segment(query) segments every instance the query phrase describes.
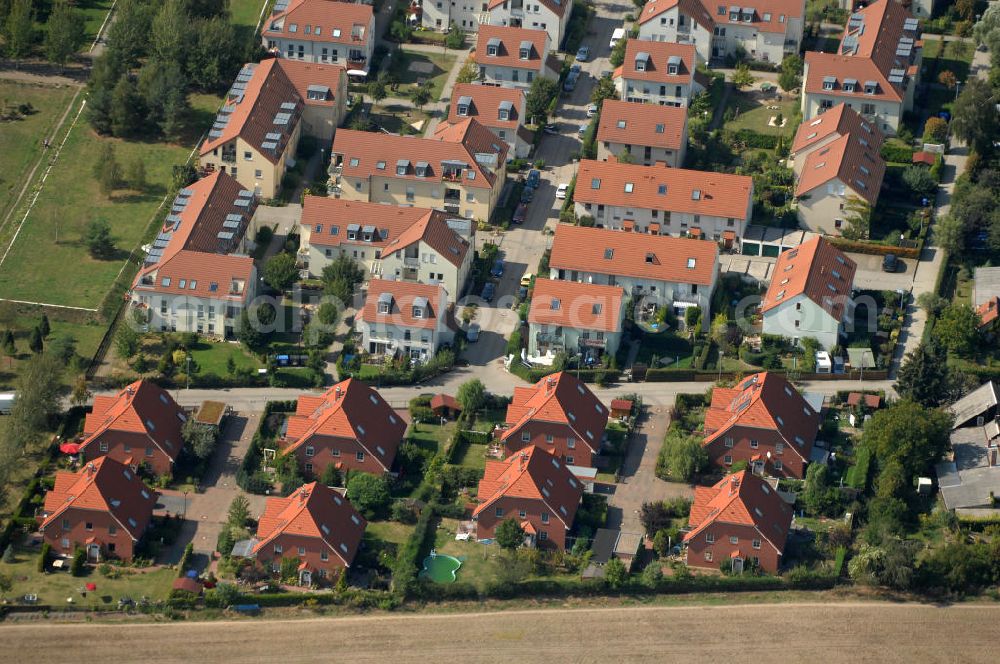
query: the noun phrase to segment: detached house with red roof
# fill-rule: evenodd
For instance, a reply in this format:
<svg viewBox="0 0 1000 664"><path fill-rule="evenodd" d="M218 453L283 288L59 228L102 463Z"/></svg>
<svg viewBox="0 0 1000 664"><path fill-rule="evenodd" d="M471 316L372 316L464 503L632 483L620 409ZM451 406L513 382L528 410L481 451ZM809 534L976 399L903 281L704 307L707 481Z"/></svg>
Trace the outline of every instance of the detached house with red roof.
<svg viewBox="0 0 1000 664"><path fill-rule="evenodd" d="M533 133L524 126L528 121L526 114L526 94L523 89L464 83L458 83L452 91L448 123L457 123L466 118L474 118L508 144L509 154L517 158L527 158L533 146Z"/></svg>
<svg viewBox="0 0 1000 664"><path fill-rule="evenodd" d="M604 354L615 355L621 342L625 297L621 287L545 279L540 278L535 281L528 318L529 331L528 342L528 358L555 354L560 351L565 351L572 355L578 352L594 360Z"/></svg>
<svg viewBox="0 0 1000 664"><path fill-rule="evenodd" d="M264 47L277 56L318 64L337 64L367 76L376 38L373 5L361 3L337 2L330 0L277 0L271 12L271 16L263 21L261 36Z"/></svg>
<svg viewBox="0 0 1000 664"><path fill-rule="evenodd" d="M566 464L537 446L529 446L501 461L487 461L483 478L478 485L478 504L473 513L473 519L476 523L476 536L478 540L494 540L496 527L507 519L515 519L525 532L526 544L531 547L565 549L567 533L571 530L584 489L582 483L576 479Z"/></svg>
<svg viewBox="0 0 1000 664"><path fill-rule="evenodd" d="M575 211L578 217L591 216L598 227L637 233L706 239L730 248L737 248L752 217L753 205L753 179L748 176L673 168L588 160L582 160L579 165L574 197Z"/></svg>
<svg viewBox="0 0 1000 664"><path fill-rule="evenodd" d="M510 455L530 446L535 446L561 459L570 466L593 467L593 457L599 454L610 412L584 383L568 372L559 372L542 378L532 387L515 387L512 403L508 406L505 425L499 436L506 454Z"/></svg>
<svg viewBox="0 0 1000 664"><path fill-rule="evenodd" d="M649 0L638 17L639 39L653 41L684 43L695 45L700 62L706 62L736 54L740 49L753 60L780 64L786 54L798 53L803 35L804 0L757 0L753 6L736 6L713 3L709 0Z"/></svg>
<svg viewBox="0 0 1000 664"><path fill-rule="evenodd" d="M551 52L553 45L548 33L542 30L486 25L480 25L473 62L479 67L479 79L482 84L529 89L535 78L558 79L562 64Z"/></svg>
<svg viewBox="0 0 1000 664"><path fill-rule="evenodd" d="M150 330L192 332L218 338L232 338L242 313L256 295L256 269L248 250L246 233L257 207L257 198L229 174L216 171L180 191L175 199L160 231L148 249L143 264L133 282L129 295L131 307L144 313Z"/></svg>
<svg viewBox="0 0 1000 664"><path fill-rule="evenodd" d="M922 43L917 19L896 0L878 0L851 14L836 53L806 52L804 60L803 87L801 106L804 123L842 103L848 104L887 135L893 135L897 131L904 112L912 110L916 86L919 82L922 59Z"/></svg>
<svg viewBox="0 0 1000 664"><path fill-rule="evenodd" d="M690 306L700 306L706 326L710 319L711 297L719 272L719 249L716 243L697 239L624 232L606 229L559 224L556 228L549 260L550 278L577 282L622 287L627 297L644 298L673 307L680 315ZM578 177L578 183L585 182Z"/></svg>
<svg viewBox="0 0 1000 664"><path fill-rule="evenodd" d="M773 575L779 571L793 516L792 508L782 500L766 481L746 471L742 471L725 477L712 487L695 487L695 494L688 521L691 530L685 534L686 564L693 567L719 569L726 560L735 574L758 568Z"/></svg>
<svg viewBox="0 0 1000 664"><path fill-rule="evenodd" d="M272 497L267 499L264 512L259 520L256 536L249 543L249 556L261 561L272 573L280 572L282 560L291 558L297 560L299 585L308 586L332 582L352 564L362 541L367 522L355 509L347 498L335 490L316 482L301 486L286 498Z"/></svg>
<svg viewBox="0 0 1000 664"><path fill-rule="evenodd" d="M335 198L400 206L433 209L470 219L489 220L506 178L507 144L472 117L456 123L441 123L431 138L388 135L344 129L338 131L333 144L331 166L331 192Z"/></svg>
<svg viewBox="0 0 1000 664"><path fill-rule="evenodd" d="M630 39L626 46L624 64L614 72L615 85L623 101L683 107L689 106L692 97L704 89L695 79L696 54L694 45L663 42L652 42Z"/></svg>
<svg viewBox="0 0 1000 664"><path fill-rule="evenodd" d="M245 64L226 96L226 100L199 151L201 168L208 172L221 171L233 176L247 189L262 198L273 198L278 192L287 169L291 167L300 137L303 133L328 141L342 120L346 107L346 70L343 66L281 59Z"/></svg>
<svg viewBox="0 0 1000 664"><path fill-rule="evenodd" d="M183 447L182 427L188 417L166 390L148 381L140 380L129 385L115 396L95 396L92 411L85 418L80 453L86 462L107 456L134 468L145 464L157 475L169 474Z"/></svg>
<svg viewBox="0 0 1000 664"><path fill-rule="evenodd" d="M306 476L319 476L328 464L335 464L338 469L383 474L390 470L406 429L406 423L373 388L354 379L347 379L333 386L321 395L303 395L299 397L295 414L287 419L286 428L278 442L281 454L294 454Z"/></svg>
<svg viewBox="0 0 1000 664"><path fill-rule="evenodd" d="M545 31L548 35L553 48L560 48L566 35L566 30L574 5L568 0L537 0L531 3L524 0L488 0L489 24Z"/></svg>
<svg viewBox="0 0 1000 664"><path fill-rule="evenodd" d="M598 160L614 162L623 154L628 154L635 163L648 166L656 164L677 168L682 166L685 158L688 139L687 118L687 108L646 104L608 99L602 103L600 119L597 132Z"/></svg>
<svg viewBox="0 0 1000 664"><path fill-rule="evenodd" d="M60 471L56 473L54 488L46 494L39 531L57 554L70 556L77 547L85 548L89 562L99 562L106 559L132 560L137 545L150 522L157 498L157 493L147 487L133 470L112 458L105 456L86 463L79 472Z"/></svg>
<svg viewBox="0 0 1000 664"><path fill-rule="evenodd" d="M342 255L351 257L374 279L382 278L414 283L443 285L453 299L462 292L473 261L472 243L475 225L463 220L449 220L445 213L418 207L398 207L382 204L306 195L303 205L299 259L307 264L310 274L319 276L325 267Z"/></svg>
<svg viewBox="0 0 1000 664"><path fill-rule="evenodd" d="M781 477L803 478L820 425L820 416L782 375L762 372L747 377L734 388L713 388L711 404L705 415L705 437L703 445L715 465L726 468L744 460L755 474L765 473Z"/></svg>
<svg viewBox="0 0 1000 664"><path fill-rule="evenodd" d="M369 281L365 303L356 324L356 329L361 336L361 348L373 354L394 357L401 354L416 362L425 362L432 358L442 344L450 344L454 337L454 328L448 323L451 313L448 306L448 293L443 286L376 279Z"/></svg>
<svg viewBox="0 0 1000 664"><path fill-rule="evenodd" d="M824 349L829 350L838 344L848 322L852 321L853 307L851 296L857 264L823 237L817 236L812 239L780 254L772 272L772 278L761 304L764 333L778 335L797 341L807 337L814 337Z"/></svg>

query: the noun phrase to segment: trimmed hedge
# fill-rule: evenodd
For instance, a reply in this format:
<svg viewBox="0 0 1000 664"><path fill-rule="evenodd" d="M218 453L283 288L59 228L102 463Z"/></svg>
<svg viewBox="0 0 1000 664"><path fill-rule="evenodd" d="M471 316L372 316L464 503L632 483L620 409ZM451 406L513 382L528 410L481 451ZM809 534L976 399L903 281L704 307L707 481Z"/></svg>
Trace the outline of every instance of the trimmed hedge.
<svg viewBox="0 0 1000 664"><path fill-rule="evenodd" d="M833 237L827 237L827 240L843 251L882 256L889 254L893 254L899 257L912 258L919 258L921 247L912 248L872 242L866 242L847 240L843 238Z"/></svg>
<svg viewBox="0 0 1000 664"><path fill-rule="evenodd" d="M646 370L645 382L662 382L685 381L693 381L695 378L695 371L688 369L653 368Z"/></svg>
<svg viewBox="0 0 1000 664"><path fill-rule="evenodd" d="M727 137L731 143L738 141L744 143L748 148L761 149L775 149L780 141L780 137L776 135L771 135L759 133L749 129L742 129L735 131L727 132Z"/></svg>
<svg viewBox="0 0 1000 664"><path fill-rule="evenodd" d="M903 164L911 165L914 152L913 148L887 142L883 144L881 151L881 155L885 161Z"/></svg>

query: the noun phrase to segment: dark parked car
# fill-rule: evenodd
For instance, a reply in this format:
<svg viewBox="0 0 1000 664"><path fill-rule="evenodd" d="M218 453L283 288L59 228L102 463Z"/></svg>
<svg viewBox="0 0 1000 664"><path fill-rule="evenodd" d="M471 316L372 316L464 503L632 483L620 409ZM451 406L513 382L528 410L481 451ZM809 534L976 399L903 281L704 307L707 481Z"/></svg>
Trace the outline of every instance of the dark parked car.
<svg viewBox="0 0 1000 664"><path fill-rule="evenodd" d="M882 271L890 273L894 273L898 271L899 263L898 257L894 254L886 254L883 259L882 266Z"/></svg>
<svg viewBox="0 0 1000 664"><path fill-rule="evenodd" d="M497 259L493 264L492 268L490 273L492 277L496 278L500 278L503 274L504 270L504 264L502 259Z"/></svg>
<svg viewBox="0 0 1000 664"><path fill-rule="evenodd" d="M530 188L535 189L539 187L540 183L540 171L536 169L531 169L528 174L526 182L526 186Z"/></svg>
<svg viewBox="0 0 1000 664"><path fill-rule="evenodd" d="M512 219L513 223L518 224L522 224L526 221L527 211L527 205L528 204L524 203L519 204L514 213Z"/></svg>
<svg viewBox="0 0 1000 664"><path fill-rule="evenodd" d="M492 302L495 292L495 284L492 282L487 282L484 287L481 294L482 299L487 302Z"/></svg>
<svg viewBox="0 0 1000 664"><path fill-rule="evenodd" d="M543 130L544 134L554 135L558 135L559 131L558 125L554 123L544 125Z"/></svg>
<svg viewBox="0 0 1000 664"><path fill-rule="evenodd" d="M522 190L520 198L520 202L524 204L530 203L533 199L536 190L526 185Z"/></svg>

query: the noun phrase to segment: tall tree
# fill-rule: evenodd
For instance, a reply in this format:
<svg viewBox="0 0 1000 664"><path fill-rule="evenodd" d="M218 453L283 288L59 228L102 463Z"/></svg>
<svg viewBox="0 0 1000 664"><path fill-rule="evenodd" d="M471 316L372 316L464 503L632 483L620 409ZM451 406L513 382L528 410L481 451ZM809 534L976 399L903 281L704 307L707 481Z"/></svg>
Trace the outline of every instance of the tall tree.
<svg viewBox="0 0 1000 664"><path fill-rule="evenodd" d="M72 55L78 51L83 44L85 33L82 13L70 4L68 0L58 0L55 4L47 22L44 46L47 58L58 64L65 64Z"/></svg>
<svg viewBox="0 0 1000 664"><path fill-rule="evenodd" d="M200 21L196 24L196 34L187 56L187 75L192 85L205 90L217 89L221 85L227 85L242 60L240 41L231 22L223 18L214 18Z"/></svg>
<svg viewBox="0 0 1000 664"><path fill-rule="evenodd" d="M876 412L865 427L861 443L873 453L880 469L885 469L893 462L898 462L905 478L904 482L908 483L919 474L926 471L941 458L949 443L949 434L952 424L950 415L940 410L926 408L912 401L904 400Z"/></svg>
<svg viewBox="0 0 1000 664"><path fill-rule="evenodd" d="M94 130L101 134L106 135L111 133L111 117L112 93L115 85L121 76L123 69L114 58L106 53L94 59L88 84L87 118Z"/></svg>
<svg viewBox="0 0 1000 664"><path fill-rule="evenodd" d="M497 544L503 549L511 551L521 546L524 541L524 530L514 518L508 518L496 526L494 534Z"/></svg>
<svg viewBox="0 0 1000 664"><path fill-rule="evenodd" d="M967 303L955 303L943 309L932 331L933 335L950 351L962 356L969 356L974 351L978 333L979 317L975 310Z"/></svg>
<svg viewBox="0 0 1000 664"><path fill-rule="evenodd" d="M186 0L166 0L161 6L152 21L150 31L150 57L157 61L176 63L183 68L191 39L191 22L186 10Z"/></svg>
<svg viewBox="0 0 1000 664"><path fill-rule="evenodd" d="M872 213L872 206L865 200L856 196L850 196L845 204L844 208L847 213L846 217L848 225L843 231L843 236L848 239L855 240L868 239L870 232Z"/></svg>
<svg viewBox="0 0 1000 664"><path fill-rule="evenodd" d="M7 57L15 60L23 58L29 55L35 39L34 22L34 9L32 0L13 0L10 7L9 12L3 25Z"/></svg>
<svg viewBox="0 0 1000 664"><path fill-rule="evenodd" d="M43 336L39 328L37 326L31 330L29 338L29 349L36 355L41 353L44 348Z"/></svg>
<svg viewBox="0 0 1000 664"><path fill-rule="evenodd" d="M903 398L909 399L925 407L937 407L943 402L947 394L948 374L943 369L947 363L947 356L942 345L933 338L926 343L921 343L905 357L897 374L896 391Z"/></svg>
<svg viewBox="0 0 1000 664"><path fill-rule="evenodd" d="M159 127L164 136L171 138L176 137L182 128L189 109L186 91L187 80L179 64L175 62L152 60L145 65L139 75L137 85L138 92L143 99L146 110L146 121Z"/></svg>
<svg viewBox="0 0 1000 664"><path fill-rule="evenodd" d="M291 254L282 252L269 259L264 265L263 274L264 281L274 289L283 291L292 286L298 278L298 271L295 257Z"/></svg>
<svg viewBox="0 0 1000 664"><path fill-rule="evenodd" d="M40 319L39 328L43 337L48 337L51 332L51 327L50 322L46 314L43 314Z"/></svg>
<svg viewBox="0 0 1000 664"><path fill-rule="evenodd" d="M781 70L778 79L778 83L781 88L787 92L799 87L801 80L801 75L803 67L803 60L796 54L790 54L783 59L781 66Z"/></svg>
<svg viewBox="0 0 1000 664"><path fill-rule="evenodd" d="M466 416L474 416L477 411L484 406L486 398L486 390L484 384L478 379L472 379L459 386L456 395L456 399L461 405Z"/></svg>
<svg viewBox="0 0 1000 664"><path fill-rule="evenodd" d="M155 4L139 0L119 0L115 15L115 20L111 22L107 36L107 56L114 61L119 71L130 69L139 63L140 58L148 52L150 27Z"/></svg>
<svg viewBox="0 0 1000 664"><path fill-rule="evenodd" d="M736 67L731 79L732 84L739 90L753 85L756 79L751 72L747 64L741 64Z"/></svg>
<svg viewBox="0 0 1000 664"><path fill-rule="evenodd" d="M993 88L988 82L975 77L970 77L961 93L953 104L951 129L953 134L968 144L979 154L989 154L993 149L993 142L1000 133L1000 115L996 110L997 99Z"/></svg>
<svg viewBox="0 0 1000 664"><path fill-rule="evenodd" d="M95 218L88 223L84 231L84 235L83 240L91 256L96 259L106 259L112 256L115 250L114 238L111 233L111 228L109 223L106 219L100 218Z"/></svg>
<svg viewBox="0 0 1000 664"><path fill-rule="evenodd" d="M122 76L117 83L112 93L110 115L112 133L117 137L128 137L136 135L142 126L143 115L142 100L138 93L135 85L128 76Z"/></svg>

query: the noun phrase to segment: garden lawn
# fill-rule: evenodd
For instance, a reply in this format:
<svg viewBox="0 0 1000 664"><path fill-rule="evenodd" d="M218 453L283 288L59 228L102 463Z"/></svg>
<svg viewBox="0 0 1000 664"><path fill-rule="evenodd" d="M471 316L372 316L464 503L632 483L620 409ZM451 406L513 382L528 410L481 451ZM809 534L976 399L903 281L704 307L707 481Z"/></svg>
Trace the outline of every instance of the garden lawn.
<svg viewBox="0 0 1000 664"><path fill-rule="evenodd" d="M186 161L190 149L174 145L125 141L97 136L81 117L71 134L37 201L0 269L0 297L52 304L97 309L119 273L127 256L143 239L152 218L168 190L173 165ZM109 198L102 195L91 172L102 143L114 143L117 160L124 165L135 159L141 159L145 166L147 185L143 191L117 190ZM118 252L113 258L106 260L92 258L81 240L88 222L99 218L109 222ZM11 240L12 231L10 226L3 231L4 249Z"/></svg>
<svg viewBox="0 0 1000 664"><path fill-rule="evenodd" d="M414 108L406 106L392 104L387 106L373 106L370 117L380 128L389 132L399 134L410 134L421 135L427 126L427 120L429 116L425 113Z"/></svg>
<svg viewBox="0 0 1000 664"><path fill-rule="evenodd" d="M249 27L251 30L256 28L264 4L270 4L271 0L230 0L229 7L231 21L234 25Z"/></svg>
<svg viewBox="0 0 1000 664"><path fill-rule="evenodd" d="M246 352L244 348L239 344L223 342L215 342L202 338L191 350L191 356L198 369L198 374L212 374L222 377L228 375L228 361L231 357L238 368L248 367L256 370L262 366L258 360Z"/></svg>
<svg viewBox="0 0 1000 664"><path fill-rule="evenodd" d="M0 100L11 105L30 103L34 109L33 113L18 120L0 122L0 221L6 213L20 190L32 163L43 149L43 140L50 135L64 110L77 89L69 86L39 86L10 81L0 81Z"/></svg>
<svg viewBox="0 0 1000 664"><path fill-rule="evenodd" d="M435 454L444 449L448 442L453 437L457 425L453 422L449 422L444 425L431 424L427 423L419 423L413 424L406 437L413 441L419 447Z"/></svg>
<svg viewBox="0 0 1000 664"><path fill-rule="evenodd" d="M390 542L400 545L404 544L410 537L414 529L414 525L408 525L393 521L372 521L367 524L365 535L370 536L385 542Z"/></svg>
<svg viewBox="0 0 1000 664"><path fill-rule="evenodd" d="M499 557L501 551L500 547L494 544L487 546L470 540L466 541L456 541L455 536L458 526L458 520L445 518L441 520L435 535L435 542L434 547L438 553L444 553L455 557L462 561L462 565L456 574L457 581L472 584L481 589L485 587L487 583L496 579L498 569L501 564Z"/></svg>
<svg viewBox="0 0 1000 664"><path fill-rule="evenodd" d="M486 455L488 446L485 444L470 443L464 445L454 460L454 465L478 469L485 469Z"/></svg>
<svg viewBox="0 0 1000 664"><path fill-rule="evenodd" d="M767 97L759 100L751 97L744 93L740 93L732 96L730 102L739 109L739 116L725 123L725 128L735 131L747 129L763 134L791 136L795 129L793 117L797 106L796 99L783 94L783 101L777 101L776 97ZM785 120L785 127L772 126L768 124L769 119L780 112ZM779 106L781 110L771 110L767 106Z"/></svg>
<svg viewBox="0 0 1000 664"><path fill-rule="evenodd" d="M400 85L397 92L388 91L391 96L402 96L398 93L409 95L415 90L418 84L429 89L432 102L440 99L443 89L456 57L445 53L432 53L412 51L401 48L402 56L396 66L392 68L391 72ZM432 70L426 73L410 69L414 63L432 66Z"/></svg>
<svg viewBox="0 0 1000 664"><path fill-rule="evenodd" d="M665 332L656 334L646 334L642 337L635 361L651 367L654 354L658 358L669 358L674 361L665 366L673 368L685 368L690 367L692 360L692 348L689 342L685 339L672 332ZM657 367L665 365L658 363Z"/></svg>
<svg viewBox="0 0 1000 664"><path fill-rule="evenodd" d="M73 598L74 606L93 607L115 607L120 597L127 596L137 600L144 596L154 600L166 599L177 574L176 570L168 568L152 568L136 569L124 567L114 568L122 572L118 580L105 577L93 567L88 567L85 576L74 577L67 571L54 571L42 574L37 571L38 553L18 549L15 564L0 563L0 573L10 575L14 586L7 597L20 598L29 593L38 595L38 604L59 607L68 605L67 598ZM87 583L94 583L98 589L83 596L78 590Z"/></svg>

